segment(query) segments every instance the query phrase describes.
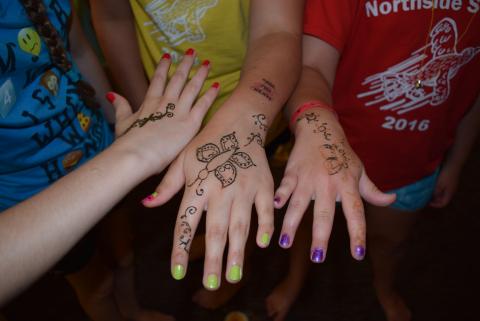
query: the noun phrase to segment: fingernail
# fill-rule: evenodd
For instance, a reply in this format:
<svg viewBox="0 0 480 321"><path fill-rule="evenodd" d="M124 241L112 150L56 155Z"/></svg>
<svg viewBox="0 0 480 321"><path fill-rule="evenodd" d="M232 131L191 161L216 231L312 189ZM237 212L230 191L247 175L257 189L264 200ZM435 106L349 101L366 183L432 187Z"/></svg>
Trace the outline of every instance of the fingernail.
<svg viewBox="0 0 480 321"><path fill-rule="evenodd" d="M163 53L162 59L166 59L170 60L171 59L171 55L169 53L165 53L164 55Z"/></svg>
<svg viewBox="0 0 480 321"><path fill-rule="evenodd" d="M311 260L315 263L322 263L324 260L324 253L323 249L319 248L314 248L311 255Z"/></svg>
<svg viewBox="0 0 480 321"><path fill-rule="evenodd" d="M211 274L207 276L207 284L206 284L208 289L213 290L217 289L219 284L218 283L218 279L217 275L213 274Z"/></svg>
<svg viewBox="0 0 480 321"><path fill-rule="evenodd" d="M158 196L158 192L155 192L153 193L142 200L142 203L148 203L152 201Z"/></svg>
<svg viewBox="0 0 480 321"><path fill-rule="evenodd" d="M185 276L185 269L183 266L183 265L178 264L174 266L173 266L171 271L172 275L175 280L182 280Z"/></svg>
<svg viewBox="0 0 480 321"><path fill-rule="evenodd" d="M240 281L242 277L242 270L240 266L238 265L233 265L230 269L228 276L229 280L229 281L236 282Z"/></svg>
<svg viewBox="0 0 480 321"><path fill-rule="evenodd" d="M111 103L113 103L115 100L115 94L112 92L107 92L105 96L107 100Z"/></svg>
<svg viewBox="0 0 480 321"><path fill-rule="evenodd" d="M274 202L276 206L277 205L279 204L281 199L280 200L280 196L279 198L278 196L274 198Z"/></svg>
<svg viewBox="0 0 480 321"><path fill-rule="evenodd" d="M287 248L290 244L290 238L287 234L283 234L280 239L280 246L284 248Z"/></svg>
<svg viewBox="0 0 480 321"><path fill-rule="evenodd" d="M220 86L221 85L217 82L214 82L212 85L213 88L218 89Z"/></svg>
<svg viewBox="0 0 480 321"><path fill-rule="evenodd" d="M268 233L264 233L261 237L261 243L264 247L268 247L268 246L270 242L270 235Z"/></svg>
<svg viewBox="0 0 480 321"><path fill-rule="evenodd" d="M185 55L190 56L194 54L194 49L190 48L185 52Z"/></svg>
<svg viewBox="0 0 480 321"><path fill-rule="evenodd" d="M204 60L202 63L202 65L208 67L210 65L210 61L208 60Z"/></svg>
<svg viewBox="0 0 480 321"><path fill-rule="evenodd" d="M358 260L362 260L365 256L365 248L362 246L356 246L355 249L355 258Z"/></svg>

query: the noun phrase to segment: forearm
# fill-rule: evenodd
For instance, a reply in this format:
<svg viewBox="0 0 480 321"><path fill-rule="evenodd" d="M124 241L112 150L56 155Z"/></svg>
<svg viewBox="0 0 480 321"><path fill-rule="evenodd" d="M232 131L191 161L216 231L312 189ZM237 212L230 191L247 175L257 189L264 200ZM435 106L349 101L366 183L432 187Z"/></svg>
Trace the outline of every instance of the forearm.
<svg viewBox="0 0 480 321"><path fill-rule="evenodd" d="M454 143L450 150L445 163L445 167L446 165L459 172L467 160L475 144L480 126L480 95L471 110L465 115L457 129Z"/></svg>
<svg viewBox="0 0 480 321"><path fill-rule="evenodd" d="M108 65L114 82L119 92L129 100L136 111L139 108L143 100L148 87L148 81L144 72L137 41L133 17L128 0L99 0L91 2L91 6L93 22L99 42ZM112 6L115 10L111 10Z"/></svg>
<svg viewBox="0 0 480 321"><path fill-rule="evenodd" d="M0 234L1 238L0 247L0 273L2 281L0 283L0 305L14 294L20 291L47 270L60 258L130 190L150 174L144 170L149 166L143 166L142 158L116 145L112 145L109 149L37 195L0 214Z"/></svg>

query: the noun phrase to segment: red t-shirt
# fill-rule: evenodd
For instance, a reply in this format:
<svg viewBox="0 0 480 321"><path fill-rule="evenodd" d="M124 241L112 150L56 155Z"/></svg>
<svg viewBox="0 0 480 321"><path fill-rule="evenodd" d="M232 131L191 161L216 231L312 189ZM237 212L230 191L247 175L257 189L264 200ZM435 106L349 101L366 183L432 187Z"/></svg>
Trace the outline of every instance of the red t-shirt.
<svg viewBox="0 0 480 321"><path fill-rule="evenodd" d="M480 13L480 0L307 0L304 33L322 39L337 49L341 55L333 90L333 102L350 143L365 165L368 174L379 187L385 190L401 187L433 173L439 165L453 141L456 129L461 119L472 106L480 91ZM422 85L419 89L415 84L418 79L422 79ZM432 2L436 4L432 14Z"/></svg>

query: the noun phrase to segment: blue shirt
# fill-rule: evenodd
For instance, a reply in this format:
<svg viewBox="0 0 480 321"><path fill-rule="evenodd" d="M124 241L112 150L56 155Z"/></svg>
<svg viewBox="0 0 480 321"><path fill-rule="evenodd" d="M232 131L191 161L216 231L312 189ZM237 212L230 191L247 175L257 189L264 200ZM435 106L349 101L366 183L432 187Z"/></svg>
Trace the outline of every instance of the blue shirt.
<svg viewBox="0 0 480 321"><path fill-rule="evenodd" d="M66 73L52 64L48 49L26 14L24 8L18 0L0 2L0 210L5 209L32 196L91 158L107 147L113 141L113 136L102 113L88 108L75 92L75 82L82 78L73 61L73 67ZM50 20L68 48L68 28L71 11L69 0L45 0L45 5Z"/></svg>

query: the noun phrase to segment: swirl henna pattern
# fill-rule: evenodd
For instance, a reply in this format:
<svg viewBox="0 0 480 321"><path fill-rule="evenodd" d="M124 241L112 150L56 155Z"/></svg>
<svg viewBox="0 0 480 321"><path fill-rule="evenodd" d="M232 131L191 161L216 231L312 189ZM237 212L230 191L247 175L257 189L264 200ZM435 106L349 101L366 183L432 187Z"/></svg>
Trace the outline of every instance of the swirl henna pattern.
<svg viewBox="0 0 480 321"><path fill-rule="evenodd" d="M152 122L160 120L164 118L164 117L171 118L174 116L173 110L175 109L175 104L171 103L168 103L167 105L164 113L160 112L153 113L151 114L147 117L139 119L138 119L124 132L126 133L133 128L138 127L140 128L144 126L149 122Z"/></svg>
<svg viewBox="0 0 480 321"><path fill-rule="evenodd" d="M246 169L252 166L256 166L248 154L240 150L239 144L234 131L230 134L221 137L219 146L212 143L208 143L198 148L196 156L199 162L206 163L204 168L199 171L195 180L187 186L190 187L197 183L196 194L201 197L204 193L204 191L200 186L208 177L211 172L214 172L215 177L222 183L222 189L230 185L235 181L237 173L236 165L239 168Z"/></svg>
<svg viewBox="0 0 480 321"><path fill-rule="evenodd" d="M189 253L191 243L192 239L192 229L190 225L187 220L187 217L193 215L197 213L197 208L194 206L189 206L187 208L182 216L180 216L181 223L180 225L182 230L181 233L179 241L180 241L180 247L187 253Z"/></svg>

